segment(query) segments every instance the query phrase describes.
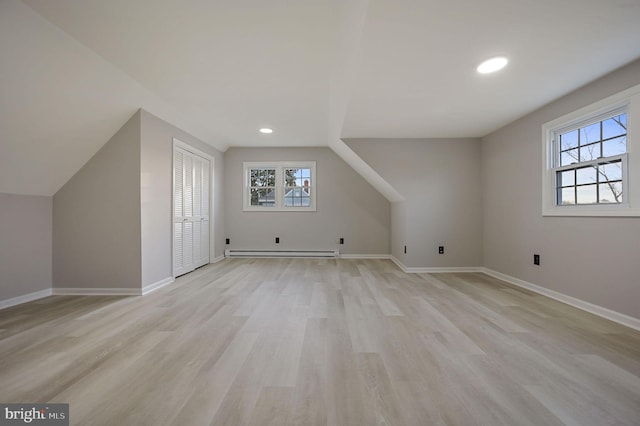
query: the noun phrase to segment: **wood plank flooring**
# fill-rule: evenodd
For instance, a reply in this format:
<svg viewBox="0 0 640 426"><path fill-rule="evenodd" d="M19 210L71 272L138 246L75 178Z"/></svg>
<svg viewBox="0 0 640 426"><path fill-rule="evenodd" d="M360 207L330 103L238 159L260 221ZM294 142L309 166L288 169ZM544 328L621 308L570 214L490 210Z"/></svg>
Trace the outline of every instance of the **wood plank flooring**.
<svg viewBox="0 0 640 426"><path fill-rule="evenodd" d="M270 259L226 260L179 278L175 283L143 297L51 297L0 311L0 402L70 402L71 424L82 425L616 425L640 425L640 333L527 291L513 287L483 274L405 274L387 260Z"/></svg>

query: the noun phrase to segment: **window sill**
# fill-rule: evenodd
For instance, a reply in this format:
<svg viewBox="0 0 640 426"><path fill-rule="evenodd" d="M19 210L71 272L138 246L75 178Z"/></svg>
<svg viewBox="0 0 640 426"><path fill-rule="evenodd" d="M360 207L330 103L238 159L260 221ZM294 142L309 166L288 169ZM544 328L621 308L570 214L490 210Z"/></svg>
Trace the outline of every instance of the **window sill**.
<svg viewBox="0 0 640 426"><path fill-rule="evenodd" d="M246 207L242 209L245 212L316 212L316 207L300 207L282 208L278 208L262 207L250 208Z"/></svg>
<svg viewBox="0 0 640 426"><path fill-rule="evenodd" d="M592 206L565 206L567 207L555 208L548 208L543 210L542 215L545 217L608 217L636 217L640 216L640 209L619 207L612 208L608 206L604 206L603 208L595 208Z"/></svg>

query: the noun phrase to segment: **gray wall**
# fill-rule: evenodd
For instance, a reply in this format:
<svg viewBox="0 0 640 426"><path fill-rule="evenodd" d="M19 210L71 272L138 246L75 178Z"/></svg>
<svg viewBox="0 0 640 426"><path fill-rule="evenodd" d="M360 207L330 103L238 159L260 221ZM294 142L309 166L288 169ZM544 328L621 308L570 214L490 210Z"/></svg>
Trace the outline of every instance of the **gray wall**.
<svg viewBox="0 0 640 426"><path fill-rule="evenodd" d="M640 317L640 218L541 217L541 128L542 124L640 83L640 60L635 62L548 105L484 138L482 142L483 194L484 202L484 258L486 267L552 290L635 317ZM534 252L541 254L541 266L534 266L532 260Z"/></svg>
<svg viewBox="0 0 640 426"><path fill-rule="evenodd" d="M225 214L226 236L232 239L228 248L243 249L282 249L286 250L305 249L339 249L342 254L390 254L390 203L329 148L232 148L225 152ZM243 161L303 161L316 161L317 185L317 212L243 212ZM341 237L345 237L345 245L339 246L336 241ZM278 246L274 243L275 235L282 239Z"/></svg>
<svg viewBox="0 0 640 426"><path fill-rule="evenodd" d="M8 194L0 193L0 272L0 301L52 288L52 197Z"/></svg>
<svg viewBox="0 0 640 426"><path fill-rule="evenodd" d="M172 276L172 234L172 173L173 137L214 157L214 185L212 189L213 205L212 218L215 252L210 252L212 258L224 255L223 178L223 153L146 111L141 110L141 147L140 178L141 182L140 197L142 232L142 287Z"/></svg>
<svg viewBox="0 0 640 426"><path fill-rule="evenodd" d="M140 288L141 269L140 218L140 115L138 111L53 197L53 286L60 288Z"/></svg>
<svg viewBox="0 0 640 426"><path fill-rule="evenodd" d="M405 263L412 260L408 256L413 254L415 248L413 243L411 233L408 227L407 209L410 207L405 201L401 202L393 202L391 208L391 223L392 255L406 266L409 266ZM408 248L406 255L404 250L405 244ZM415 267L416 265L411 265Z"/></svg>
<svg viewBox="0 0 640 426"><path fill-rule="evenodd" d="M407 267L465 267L482 265L482 213L480 157L480 143L478 139L349 139L344 141L402 195L406 199L392 206L392 254ZM445 245L445 255L439 255L437 249L439 245ZM407 254L404 254L403 245L407 245Z"/></svg>

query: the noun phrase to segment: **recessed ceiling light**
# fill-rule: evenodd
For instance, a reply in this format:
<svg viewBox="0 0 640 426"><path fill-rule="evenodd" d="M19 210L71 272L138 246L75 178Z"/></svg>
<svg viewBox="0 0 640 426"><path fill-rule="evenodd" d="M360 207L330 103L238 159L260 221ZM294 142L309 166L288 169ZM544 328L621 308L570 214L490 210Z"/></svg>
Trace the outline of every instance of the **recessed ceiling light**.
<svg viewBox="0 0 640 426"><path fill-rule="evenodd" d="M273 133L273 130L270 128L260 128L259 131L264 134L269 134Z"/></svg>
<svg viewBox="0 0 640 426"><path fill-rule="evenodd" d="M495 72L505 67L508 63L508 59L504 57L495 57L482 62L477 68L477 72L484 74Z"/></svg>

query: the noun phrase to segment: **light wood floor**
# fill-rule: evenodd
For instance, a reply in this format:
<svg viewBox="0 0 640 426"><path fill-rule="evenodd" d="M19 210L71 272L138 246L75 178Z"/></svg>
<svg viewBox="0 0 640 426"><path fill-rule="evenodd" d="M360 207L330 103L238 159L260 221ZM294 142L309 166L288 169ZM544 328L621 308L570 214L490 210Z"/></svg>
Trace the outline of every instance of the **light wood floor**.
<svg viewBox="0 0 640 426"><path fill-rule="evenodd" d="M0 311L0 402L68 402L72 424L129 425L441 425L587 425L640 424L640 333L535 294L505 284L484 274L404 274L389 261L273 259L265 260L228 260L202 268L145 297L52 297Z"/></svg>

